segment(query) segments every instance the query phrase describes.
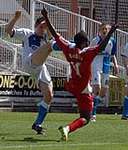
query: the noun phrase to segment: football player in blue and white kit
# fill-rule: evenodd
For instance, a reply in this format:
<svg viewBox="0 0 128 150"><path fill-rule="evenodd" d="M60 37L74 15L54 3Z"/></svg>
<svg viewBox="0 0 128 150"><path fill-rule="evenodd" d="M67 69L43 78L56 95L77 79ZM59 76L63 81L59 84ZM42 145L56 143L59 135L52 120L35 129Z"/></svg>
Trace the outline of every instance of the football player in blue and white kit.
<svg viewBox="0 0 128 150"><path fill-rule="evenodd" d="M117 74L119 71L115 54L116 52L116 42L114 38L112 37L111 37L104 51L98 55L96 57L93 62L92 67L92 83L94 98L94 105L93 109L92 116L91 120L95 122L96 120L96 115L97 107L103 97L105 97L106 94L108 90L109 86L109 77L110 71L111 59L113 60L115 72ZM106 36L110 29L110 25L105 24L101 24L99 28L99 32L97 36L91 41L90 46L93 46L99 44Z"/></svg>
<svg viewBox="0 0 128 150"><path fill-rule="evenodd" d="M128 44L127 42L124 48L124 52L120 55L122 55L124 59L123 58L124 62L124 66L126 71L126 75L127 75L125 79L125 94L123 103L123 107L122 118L120 119L127 120L128 120Z"/></svg>
<svg viewBox="0 0 128 150"><path fill-rule="evenodd" d="M23 45L22 56L23 68L24 66L25 71L29 73L37 79L39 84L39 87L43 96L42 100L39 104L39 110L38 115L32 126L32 129L36 131L39 135L40 134L42 133L42 129L41 125L45 118L49 109L50 104L53 97L53 86L51 78L49 73L46 67L45 62L46 59L52 50L51 48L51 44L48 39L49 38L51 38L49 33L49 37L45 35L47 31L48 33L47 26L43 17L37 18L36 22L35 23L35 31L29 30L31 29L22 28L16 29L14 26L15 24L19 19L21 15L21 11L20 10L16 11L14 16L13 17L6 26L6 31L10 36L14 38L18 38L21 40L22 40Z"/></svg>

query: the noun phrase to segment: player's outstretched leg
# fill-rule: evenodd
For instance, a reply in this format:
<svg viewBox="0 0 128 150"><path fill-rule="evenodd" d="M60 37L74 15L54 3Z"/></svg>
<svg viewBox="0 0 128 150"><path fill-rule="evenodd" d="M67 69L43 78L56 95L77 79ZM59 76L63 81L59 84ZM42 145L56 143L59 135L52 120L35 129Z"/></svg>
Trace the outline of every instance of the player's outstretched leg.
<svg viewBox="0 0 128 150"><path fill-rule="evenodd" d="M43 101L39 104L39 110L38 115L35 122L33 123L32 128L34 130L38 133L36 134L45 134L45 130L47 129L42 128L41 125L45 118L47 114L49 108L47 104Z"/></svg>
<svg viewBox="0 0 128 150"><path fill-rule="evenodd" d="M32 129L36 131L37 133L38 134L45 133L46 129L41 127L41 125L44 121L49 111L49 109L53 96L53 86L50 75L49 75L47 70L45 66L43 66L42 69L43 69L41 73L40 74L41 81L44 80L42 81L46 80L44 81L47 83L41 82L40 83L39 85L41 92L43 95L44 96L42 101L40 102L38 106L39 106L38 114L35 121L34 122L33 126L32 124ZM44 76L42 73L42 72L46 72Z"/></svg>
<svg viewBox="0 0 128 150"><path fill-rule="evenodd" d="M86 125L87 124L87 120L84 118L79 118L75 120L68 125L64 127L62 126L61 126L57 129L60 131L61 135L61 140L65 141L69 141L68 140L69 133L73 132L79 128L80 128Z"/></svg>
<svg viewBox="0 0 128 150"><path fill-rule="evenodd" d="M41 134L45 135L45 133L46 129L41 127L41 125L36 125L35 122L32 126L32 129L36 131L38 133L36 134Z"/></svg>
<svg viewBox="0 0 128 150"><path fill-rule="evenodd" d="M60 131L61 135L61 140L66 141L68 141L68 135L69 131L68 126L66 127L61 126L57 129Z"/></svg>
<svg viewBox="0 0 128 150"><path fill-rule="evenodd" d="M101 97L97 96L95 97L94 98L93 109L91 119L92 122L96 122L96 120L97 108L100 102L100 98Z"/></svg>

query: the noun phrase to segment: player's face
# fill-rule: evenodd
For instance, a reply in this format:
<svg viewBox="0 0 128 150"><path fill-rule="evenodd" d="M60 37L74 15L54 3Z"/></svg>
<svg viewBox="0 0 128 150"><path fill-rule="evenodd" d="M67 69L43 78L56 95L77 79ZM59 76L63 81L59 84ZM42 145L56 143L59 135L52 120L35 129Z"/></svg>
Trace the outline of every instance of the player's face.
<svg viewBox="0 0 128 150"><path fill-rule="evenodd" d="M106 25L105 25L101 27L99 31L99 33L102 38L106 37L107 33L108 33L108 29L107 29Z"/></svg>
<svg viewBox="0 0 128 150"><path fill-rule="evenodd" d="M41 23L36 26L35 31L39 36L43 34L45 31L47 27L47 25L45 21L42 21Z"/></svg>
<svg viewBox="0 0 128 150"><path fill-rule="evenodd" d="M107 26L106 24L107 31L109 32L111 28L112 27L108 24Z"/></svg>

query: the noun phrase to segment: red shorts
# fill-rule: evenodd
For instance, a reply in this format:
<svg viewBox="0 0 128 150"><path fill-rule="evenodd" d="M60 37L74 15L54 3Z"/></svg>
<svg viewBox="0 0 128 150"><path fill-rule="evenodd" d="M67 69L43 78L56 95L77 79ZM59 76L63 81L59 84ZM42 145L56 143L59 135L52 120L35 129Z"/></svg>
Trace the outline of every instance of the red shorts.
<svg viewBox="0 0 128 150"><path fill-rule="evenodd" d="M86 111L91 113L93 108L93 97L89 94L80 94L76 96L77 100L78 107L80 112L86 112Z"/></svg>
<svg viewBox="0 0 128 150"><path fill-rule="evenodd" d="M69 81L71 82L66 82L65 85L65 89L70 92L76 97L78 106L80 112L87 112L91 113L93 108L93 98L91 94L81 94L81 88L80 88L78 83L78 86L74 86L74 83L73 85L72 80Z"/></svg>

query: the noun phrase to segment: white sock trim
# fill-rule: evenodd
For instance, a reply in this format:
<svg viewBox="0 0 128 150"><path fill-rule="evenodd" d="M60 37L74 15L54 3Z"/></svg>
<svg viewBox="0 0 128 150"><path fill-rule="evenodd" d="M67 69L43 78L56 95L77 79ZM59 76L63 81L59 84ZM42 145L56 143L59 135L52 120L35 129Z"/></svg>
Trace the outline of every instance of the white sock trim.
<svg viewBox="0 0 128 150"><path fill-rule="evenodd" d="M128 100L128 96L123 97Z"/></svg>
<svg viewBox="0 0 128 150"><path fill-rule="evenodd" d="M65 127L68 133L69 133L69 126L67 126Z"/></svg>
<svg viewBox="0 0 128 150"><path fill-rule="evenodd" d="M39 106L40 106L44 107L48 112L49 109L50 104L49 106L45 101L41 101L39 104Z"/></svg>
<svg viewBox="0 0 128 150"><path fill-rule="evenodd" d="M94 98L99 99L101 99L101 96L97 95L99 96L95 96Z"/></svg>

